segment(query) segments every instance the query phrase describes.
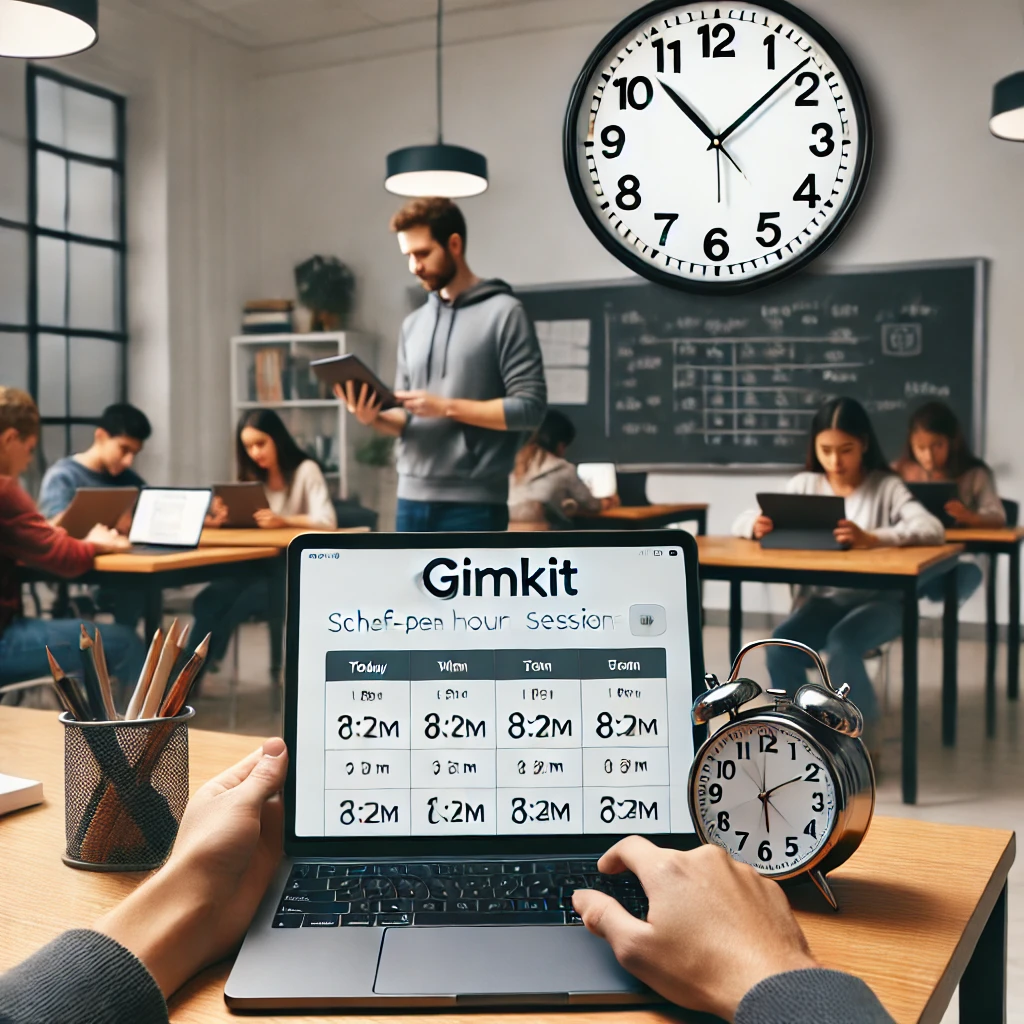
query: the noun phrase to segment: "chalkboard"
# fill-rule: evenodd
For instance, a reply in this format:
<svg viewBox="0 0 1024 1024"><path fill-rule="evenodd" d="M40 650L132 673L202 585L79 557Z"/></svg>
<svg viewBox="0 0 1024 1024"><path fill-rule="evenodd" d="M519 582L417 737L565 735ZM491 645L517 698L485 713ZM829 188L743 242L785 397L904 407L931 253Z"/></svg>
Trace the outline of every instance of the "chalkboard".
<svg viewBox="0 0 1024 1024"><path fill-rule="evenodd" d="M982 450L985 272L983 259L851 268L824 274L805 274L786 283L740 296L706 297L683 294L639 280L516 289L536 327L544 353L551 405L566 413L577 426L573 460L614 462L625 468L692 467L789 467L804 462L808 424L819 406L834 395L849 395L861 400L871 414L887 456L894 459L902 449L909 411L930 398L942 399L956 411L975 450Z"/></svg>

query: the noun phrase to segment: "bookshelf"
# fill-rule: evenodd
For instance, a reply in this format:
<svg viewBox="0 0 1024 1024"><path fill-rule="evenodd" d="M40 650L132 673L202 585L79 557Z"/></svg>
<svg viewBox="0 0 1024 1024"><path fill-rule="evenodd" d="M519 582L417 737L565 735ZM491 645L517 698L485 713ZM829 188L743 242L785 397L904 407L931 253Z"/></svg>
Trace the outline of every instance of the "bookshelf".
<svg viewBox="0 0 1024 1024"><path fill-rule="evenodd" d="M312 360L342 354L355 353L371 367L376 367L375 345L364 335L346 331L302 334L248 334L231 337L232 432L243 413L251 409L268 408L277 411L301 447L320 462L334 494L342 499L358 494L363 503L372 506L376 499L377 479L372 469L355 462L355 451L372 436L372 431L358 424L315 376L309 365Z"/></svg>

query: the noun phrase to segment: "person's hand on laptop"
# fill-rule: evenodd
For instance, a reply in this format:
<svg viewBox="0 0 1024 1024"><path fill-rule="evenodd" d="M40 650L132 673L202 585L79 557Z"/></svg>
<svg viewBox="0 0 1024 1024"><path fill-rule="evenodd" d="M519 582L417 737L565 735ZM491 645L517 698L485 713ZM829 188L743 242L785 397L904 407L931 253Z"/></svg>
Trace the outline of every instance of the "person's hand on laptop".
<svg viewBox="0 0 1024 1024"><path fill-rule="evenodd" d="M201 787L192 797L186 809L171 856L165 865L95 924L93 929L109 936L140 958L167 997L202 968L224 958L239 944L275 872L282 853L283 806L279 794L286 777L288 757L283 739L271 738L251 754Z"/></svg>
<svg viewBox="0 0 1024 1024"><path fill-rule="evenodd" d="M126 537L114 530L102 524L96 524L83 539L94 546L97 554L113 553L127 550L130 546L130 542Z"/></svg>
<svg viewBox="0 0 1024 1024"><path fill-rule="evenodd" d="M372 425L377 419L381 411L381 403L376 394L366 383L360 384L358 394L356 392L356 383L350 379L344 385L334 384L334 393L337 398L346 403L349 413L355 416L358 421L364 425Z"/></svg>
<svg viewBox="0 0 1024 1024"><path fill-rule="evenodd" d="M867 549L877 547L879 543L877 537L873 534L864 530L855 523L846 519L841 519L833 533L837 542L851 548Z"/></svg>
<svg viewBox="0 0 1024 1024"><path fill-rule="evenodd" d="M761 514L755 520L753 526L753 539L760 540L774 529L773 521L767 516Z"/></svg>
<svg viewBox="0 0 1024 1024"><path fill-rule="evenodd" d="M287 519L279 515L268 508L258 509L253 513L253 517L258 527L265 529L274 529L286 527L290 525Z"/></svg>
<svg viewBox="0 0 1024 1024"><path fill-rule="evenodd" d="M742 999L760 981L783 972L817 967L782 889L749 866L732 860L722 848L711 844L686 852L664 849L634 835L613 846L599 861L599 870L610 875L632 870L648 895L649 908L646 922L634 917L611 896L595 890L576 890L572 901L588 930L608 941L623 967L670 1001L687 1008L712 1013L732 1022Z"/></svg>
<svg viewBox="0 0 1024 1024"><path fill-rule="evenodd" d="M229 511L227 505L220 497L215 495L212 499L209 509L204 521L204 526L208 528L220 528L226 523L229 517Z"/></svg>
<svg viewBox="0 0 1024 1024"><path fill-rule="evenodd" d="M957 499L953 499L944 504L944 511L955 520L958 525L967 526L977 526L979 520L983 518L976 513L967 508L963 502Z"/></svg>

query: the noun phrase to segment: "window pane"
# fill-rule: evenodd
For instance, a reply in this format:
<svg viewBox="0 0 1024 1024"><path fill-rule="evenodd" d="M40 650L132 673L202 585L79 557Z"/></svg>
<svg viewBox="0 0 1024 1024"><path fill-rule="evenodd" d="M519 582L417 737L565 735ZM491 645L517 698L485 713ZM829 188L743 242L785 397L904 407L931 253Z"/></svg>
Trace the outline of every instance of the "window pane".
<svg viewBox="0 0 1024 1024"><path fill-rule="evenodd" d="M121 399L122 344L98 339L71 337L69 343L71 391L70 406L70 415L76 417L99 416L105 407Z"/></svg>
<svg viewBox="0 0 1024 1024"><path fill-rule="evenodd" d="M66 340L63 336L40 334L38 342L39 389L38 400L40 415L44 417L67 417L66 394L67 377L66 356Z"/></svg>
<svg viewBox="0 0 1024 1024"><path fill-rule="evenodd" d="M70 162L70 194L68 232L113 240L118 237L119 194L120 176L109 169L74 161Z"/></svg>
<svg viewBox="0 0 1024 1024"><path fill-rule="evenodd" d="M27 336L22 334L0 332L0 385L29 390L28 373L29 369Z"/></svg>
<svg viewBox="0 0 1024 1024"><path fill-rule="evenodd" d="M65 147L69 150L104 158L112 159L117 157L115 104L111 100L68 86L64 94Z"/></svg>
<svg viewBox="0 0 1024 1024"><path fill-rule="evenodd" d="M49 78L39 76L35 77L36 94L36 135L39 140L58 146L64 146L65 142L63 97L64 87Z"/></svg>
<svg viewBox="0 0 1024 1024"><path fill-rule="evenodd" d="M23 143L0 135L0 217L26 223L28 218L27 201L27 149Z"/></svg>
<svg viewBox="0 0 1024 1024"><path fill-rule="evenodd" d="M70 255L70 308L69 325L77 328L114 331L119 329L119 253L106 248L73 243L69 245Z"/></svg>
<svg viewBox="0 0 1024 1024"><path fill-rule="evenodd" d="M27 298L27 233L16 229L0 228L0 322L12 324L25 324L27 320L26 304Z"/></svg>
<svg viewBox="0 0 1024 1024"><path fill-rule="evenodd" d="M71 435L71 453L78 453L87 450L93 444L96 429L94 425L80 424L73 424L70 429Z"/></svg>
<svg viewBox="0 0 1024 1024"><path fill-rule="evenodd" d="M69 454L66 444L66 427L62 425L43 425L41 429L41 439L42 457L47 467Z"/></svg>
<svg viewBox="0 0 1024 1024"><path fill-rule="evenodd" d="M38 316L40 324L46 326L64 326L66 322L66 272L67 244L60 240L40 236L37 240L37 264Z"/></svg>
<svg viewBox="0 0 1024 1024"><path fill-rule="evenodd" d="M63 158L50 153L39 151L36 156L37 178L37 222L39 226L60 231L66 231L67 197L66 175L67 171L67 161Z"/></svg>

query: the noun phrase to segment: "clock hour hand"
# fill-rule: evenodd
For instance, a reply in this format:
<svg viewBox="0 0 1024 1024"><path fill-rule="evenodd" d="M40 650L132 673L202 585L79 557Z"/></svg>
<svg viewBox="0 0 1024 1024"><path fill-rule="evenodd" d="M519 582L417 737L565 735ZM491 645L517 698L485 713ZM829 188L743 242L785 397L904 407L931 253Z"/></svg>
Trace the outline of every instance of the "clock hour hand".
<svg viewBox="0 0 1024 1024"><path fill-rule="evenodd" d="M713 145L718 137L714 133L685 100L674 90L658 78L659 83L674 103L693 123Z"/></svg>
<svg viewBox="0 0 1024 1024"><path fill-rule="evenodd" d="M744 112L717 137L719 144L727 138L773 95L780 89L802 68L809 63L811 58L807 57L792 69ZM714 145L714 139L711 144Z"/></svg>

